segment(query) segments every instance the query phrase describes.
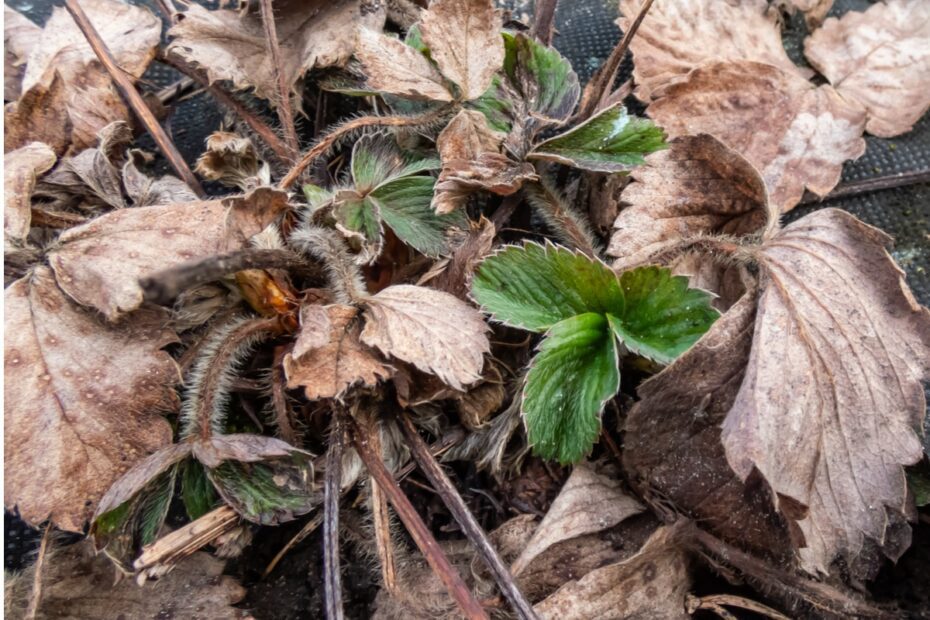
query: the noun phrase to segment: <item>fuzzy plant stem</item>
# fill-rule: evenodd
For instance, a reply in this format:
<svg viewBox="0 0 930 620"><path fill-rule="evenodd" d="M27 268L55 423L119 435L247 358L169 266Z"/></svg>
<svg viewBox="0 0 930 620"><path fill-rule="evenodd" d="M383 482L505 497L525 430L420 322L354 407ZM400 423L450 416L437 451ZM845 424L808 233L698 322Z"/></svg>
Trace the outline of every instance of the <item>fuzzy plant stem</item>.
<svg viewBox="0 0 930 620"><path fill-rule="evenodd" d="M543 219L561 241L571 246L589 256L596 257L598 253L595 238L583 216L566 201L548 181L543 181L526 184L523 189L527 200L533 208Z"/></svg>
<svg viewBox="0 0 930 620"><path fill-rule="evenodd" d="M281 124L284 130L285 141L289 151L291 161L295 160L299 152L299 143L296 130L290 95L290 87L284 72L273 9L272 0L260 0L262 21L271 58L278 89L278 100L276 108Z"/></svg>
<svg viewBox="0 0 930 620"><path fill-rule="evenodd" d="M339 303L350 304L358 304L366 298L366 288L359 268L350 255L345 243L337 233L329 229L313 226L303 226L290 234L289 243L298 250L319 260L325 267L327 277Z"/></svg>

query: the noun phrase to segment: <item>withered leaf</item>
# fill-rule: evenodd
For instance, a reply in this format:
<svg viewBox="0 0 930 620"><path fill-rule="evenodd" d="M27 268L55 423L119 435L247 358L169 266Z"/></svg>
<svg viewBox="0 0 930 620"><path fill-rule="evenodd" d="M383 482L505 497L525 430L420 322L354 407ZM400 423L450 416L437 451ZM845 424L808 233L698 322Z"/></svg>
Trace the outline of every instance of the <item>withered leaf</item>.
<svg viewBox="0 0 930 620"><path fill-rule="evenodd" d="M788 211L800 201L805 188L820 196L829 192L840 179L843 161L860 157L866 148L862 135L866 114L860 106L848 102L829 85L816 87L805 79L770 65L754 62L710 62L692 71L686 79L653 94L657 100L649 106L648 113L673 137L703 133L711 134L742 155L760 172L766 184L771 204L783 212Z"/></svg>
<svg viewBox="0 0 930 620"><path fill-rule="evenodd" d="M58 287L51 271L43 266L14 283L6 290L5 359L5 467L6 475L5 503L8 508L17 507L26 522L36 524L48 519L62 529L79 532L110 485L132 464L171 441L171 428L158 412L176 408L175 384L179 379L178 369L162 347L176 339L165 327L163 314L141 310L116 327L102 323L91 312L77 308Z"/></svg>
<svg viewBox="0 0 930 620"><path fill-rule="evenodd" d="M159 178L150 177L140 169L140 165L150 163L151 156L135 149L130 151L126 161L123 165L121 175L123 188L130 199L133 206L138 207L193 202L199 199L197 195L179 178L169 175L165 175Z"/></svg>
<svg viewBox="0 0 930 620"><path fill-rule="evenodd" d="M782 4L788 3L791 9L797 10L803 13L809 31L813 31L817 28L821 27L827 14L834 4L834 0L781 0Z"/></svg>
<svg viewBox="0 0 930 620"><path fill-rule="evenodd" d="M96 555L89 540L52 552L43 569L41 597L35 617L39 620L111 620L115 618L209 618L213 620L248 619L250 614L233 606L244 598L246 591L233 577L223 575L224 563L207 553L196 553L180 562L175 569L150 586L139 586L129 578L114 584L117 569L105 555ZM18 617L26 611L33 583L31 568L7 587L8 609Z"/></svg>
<svg viewBox="0 0 930 620"><path fill-rule="evenodd" d="M356 55L364 67L368 86L376 90L415 100L450 101L454 98L446 88L442 75L421 52L395 38L362 28L359 33Z"/></svg>
<svg viewBox="0 0 930 620"><path fill-rule="evenodd" d="M270 169L267 163L261 160L251 140L233 133L222 131L217 131L210 135L206 142L206 150L197 161L195 170L206 179L220 182L228 186L237 187L243 191L248 191L257 187L271 184Z"/></svg>
<svg viewBox="0 0 930 620"><path fill-rule="evenodd" d="M476 309L467 303L447 293L424 287L395 284L366 299L365 324L360 341L389 355L410 363L422 371L434 374L450 386L458 390L480 379L484 356L490 349L487 333L489 329Z"/></svg>
<svg viewBox="0 0 930 620"><path fill-rule="evenodd" d="M808 78L814 73L798 67L787 57L782 41L779 24L767 14L768 0L743 0L736 2L713 0L695 0L691 2L661 2L651 7L631 43L631 50L634 56L634 79L637 85L635 93L638 98L647 103L656 98L655 91L685 79L690 71L707 62L718 61L752 61L769 64L790 74ZM644 0L620 0L621 17L619 21L621 28L625 33L639 13Z"/></svg>
<svg viewBox="0 0 930 620"><path fill-rule="evenodd" d="M21 93L21 84L27 58L40 39L41 28L20 13L4 4L4 101L12 101L18 99Z"/></svg>
<svg viewBox="0 0 930 620"><path fill-rule="evenodd" d="M71 143L72 123L68 110L60 104L65 95L67 89L64 78L56 72L46 88L34 88L24 93L18 101L7 104L4 109L4 150L8 151L17 149L36 141L48 144L57 155L65 153Z"/></svg>
<svg viewBox="0 0 930 620"><path fill-rule="evenodd" d="M350 388L356 385L372 386L391 375L391 369L382 362L376 354L359 341L360 323L357 319L358 310L352 306L336 305L323 306L311 304L302 306L300 313L301 326L293 351L285 357L283 364L289 388L304 387L307 398L313 400L321 398L340 398Z"/></svg>
<svg viewBox="0 0 930 620"><path fill-rule="evenodd" d="M918 433L926 413L922 382L930 378L930 312L918 305L904 282L903 274L886 252L891 238L842 211L824 208L793 223L761 247L757 257L764 272L752 346L744 380L723 425L723 441L731 467L744 479L757 468L777 494L806 508L806 517L797 519L807 544L799 551L806 570L825 572L836 555L857 556L866 538L886 545L886 553L897 556L889 531L889 515L904 512L907 492L903 466L917 462L923 453ZM782 499L783 512L790 505Z"/></svg>
<svg viewBox="0 0 930 620"><path fill-rule="evenodd" d="M504 44L501 35L501 20L491 0L435 0L423 14L419 26L423 40L442 73L459 87L463 100L477 99L487 90L496 72L501 68L504 58Z"/></svg>
<svg viewBox="0 0 930 620"><path fill-rule="evenodd" d="M138 279L183 262L230 251L244 246L249 238L273 222L287 206L287 193L267 188L260 188L244 196L218 200L125 209L106 214L84 225L70 229L61 236L59 247L49 255L49 261L63 290L81 304L96 307L112 321L139 307L144 297Z"/></svg>
<svg viewBox="0 0 930 620"><path fill-rule="evenodd" d="M926 77L930 72L930 3L914 0L891 0L873 5L865 12L849 11L840 18L830 18L805 41L805 55L814 67L828 79L842 96L865 107L869 113L865 131L880 137L893 137L909 131L930 106L930 91L927 87Z"/></svg>
<svg viewBox="0 0 930 620"><path fill-rule="evenodd" d="M193 442L193 454L196 459L209 468L214 468L227 459L244 463L248 463L300 454L303 452L282 440L261 435L245 433L238 433L225 435L215 435L208 440Z"/></svg>
<svg viewBox="0 0 930 620"><path fill-rule="evenodd" d="M186 442L167 445L138 462L121 476L117 481L112 484L98 504L94 515L95 519L99 516L116 508L131 499L157 477L191 454L191 444Z"/></svg>
<svg viewBox="0 0 930 620"><path fill-rule="evenodd" d="M4 158L4 236L6 243L23 243L29 233L31 222L31 200L37 177L50 170L56 160L55 154L47 145L35 142L14 151L5 153Z"/></svg>
<svg viewBox="0 0 930 620"><path fill-rule="evenodd" d="M209 10L197 4L192 4L183 12L183 17L168 33L173 39L166 52L206 71L209 81L229 80L236 89L254 89L256 95L276 104L278 98L274 64L268 50L260 12L252 10L242 12L227 9ZM358 31L368 29L380 31L385 19L384 3L369 0L282 0L274 3L275 25L281 50L282 68L285 82L293 89L305 73L311 69L344 65L355 50Z"/></svg>

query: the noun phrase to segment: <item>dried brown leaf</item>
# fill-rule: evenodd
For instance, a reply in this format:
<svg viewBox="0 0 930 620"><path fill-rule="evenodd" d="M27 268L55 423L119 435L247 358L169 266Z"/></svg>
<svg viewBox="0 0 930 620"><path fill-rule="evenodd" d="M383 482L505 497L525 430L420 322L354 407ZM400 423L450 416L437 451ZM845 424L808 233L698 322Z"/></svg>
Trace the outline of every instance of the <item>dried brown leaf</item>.
<svg viewBox="0 0 930 620"><path fill-rule="evenodd" d="M59 528L79 532L110 485L132 464L171 441L171 428L158 412L175 408L177 399L173 388L179 377L175 363L161 348L176 338L165 326L165 317L160 313L140 311L118 325L106 325L88 311L77 308L57 286L51 270L41 267L6 289L5 358L5 466L6 476L5 503L8 508L16 506L27 523L37 524L49 519Z"/></svg>
<svg viewBox="0 0 930 620"><path fill-rule="evenodd" d="M138 150L131 150L127 159L122 168L122 184L125 192L131 200L133 206L139 207L191 202L198 200L197 196L190 187L178 178L170 175L165 175L159 178L150 177L141 170L139 166L150 163L151 155Z"/></svg>
<svg viewBox="0 0 930 620"><path fill-rule="evenodd" d="M808 78L814 73L796 66L787 56L782 41L779 23L767 14L768 0L743 0L736 2L713 0L695 0L691 2L657 2L649 10L630 46L634 56L634 78L637 85L635 95L647 104L656 98L655 91L684 80L691 70L711 61L752 61L769 64L793 75ZM624 33L639 13L644 0L620 0L621 17L619 22Z"/></svg>
<svg viewBox="0 0 930 620"><path fill-rule="evenodd" d="M848 102L829 85L816 87L804 79L770 65L753 62L710 62L692 71L686 79L653 94L656 100L648 109L649 115L673 137L703 133L711 134L746 158L762 174L773 207L786 213L800 201L805 188L820 196L829 192L840 179L843 161L860 157L866 148L862 135L866 112L859 106Z"/></svg>
<svg viewBox="0 0 930 620"><path fill-rule="evenodd" d="M210 10L192 3L183 13L183 17L168 33L173 40L167 49L168 53L206 71L209 81L229 80L236 89L254 89L256 95L275 103L278 99L274 63L268 50L261 16L258 11ZM355 51L358 32L365 29L382 30L385 18L384 3L367 0L281 0L274 2L275 26L281 51L281 69L286 83L296 94L296 85L305 73L314 68L343 66Z"/></svg>
<svg viewBox="0 0 930 620"><path fill-rule="evenodd" d="M251 236L259 232L272 222L288 207L286 193L266 188L260 188L245 196L218 200L119 210L100 217L86 224L66 231L59 239L60 245L48 258L63 290L81 304L96 307L112 321L139 307L144 298L139 279L178 264L244 247Z"/></svg>
<svg viewBox="0 0 930 620"><path fill-rule="evenodd" d="M301 327L292 352L285 357L283 362L289 388L304 387L307 399L340 398L354 385L372 386L392 375L391 369L382 362L376 354L359 342L360 322L356 319L358 312L355 307L340 305L323 306L312 304L302 306L300 313Z"/></svg>
<svg viewBox="0 0 930 620"><path fill-rule="evenodd" d="M453 97L446 87L443 77L423 54L399 40L362 27L359 33L356 55L364 67L367 85L376 90L416 100L451 101Z"/></svg>
<svg viewBox="0 0 930 620"><path fill-rule="evenodd" d="M496 72L501 68L504 58L504 46L501 34L502 25L500 17L491 0L435 0L423 14L420 25L423 40L442 73L459 87L463 100L477 99L487 90Z"/></svg>
<svg viewBox="0 0 930 620"><path fill-rule="evenodd" d="M71 143L72 129L72 121L67 108L60 104L66 96L67 88L64 79L56 72L46 88L34 88L24 93L18 101L7 104L4 109L4 150L8 151L17 149L36 141L48 144L57 155L65 153Z"/></svg>
<svg viewBox="0 0 930 620"><path fill-rule="evenodd" d="M798 220L762 246L757 255L764 274L752 349L739 393L723 425L723 440L730 465L744 480L756 467L779 496L784 511L794 502L806 508L806 517L797 519L807 544L800 552L804 568L825 572L836 555L856 557L866 538L889 545L889 514L903 513L908 499L903 466L921 459L922 447L918 435L927 409L921 381L930 378L930 312L918 305L904 282L903 273L886 252L891 238L840 210L824 209Z"/></svg>
<svg viewBox="0 0 930 620"><path fill-rule="evenodd" d="M210 135L206 142L206 150L197 161L195 171L208 180L217 181L232 187L237 187L243 191L248 191L257 187L271 184L270 169L267 163L261 160L251 140L233 133L222 131L217 131Z"/></svg>
<svg viewBox="0 0 930 620"><path fill-rule="evenodd" d="M231 460L246 463L290 456L302 452L281 439L254 434L242 433L225 435L215 435L208 440L195 442L192 447L194 457L209 468L216 468L222 461Z"/></svg>
<svg viewBox="0 0 930 620"><path fill-rule="evenodd" d="M459 418L464 426L471 430L476 430L487 426L490 419L502 406L507 393L501 373L495 365L489 365L482 382L472 387L465 393L458 396L456 404Z"/></svg>
<svg viewBox="0 0 930 620"><path fill-rule="evenodd" d="M821 27L827 14L834 4L834 0L782 0L783 2L787 1L793 9L797 10L803 13L809 31L813 31L817 28Z"/></svg>
<svg viewBox="0 0 930 620"><path fill-rule="evenodd" d="M19 12L4 4L4 101L12 101L20 98L22 78L25 72L25 63L32 50L39 41L41 36L41 28Z"/></svg>
<svg viewBox="0 0 930 620"><path fill-rule="evenodd" d="M13 243L22 244L29 233L31 222L31 199L38 177L50 170L56 160L55 154L47 145L35 142L4 155L4 237L7 244Z"/></svg>
<svg viewBox="0 0 930 620"><path fill-rule="evenodd" d="M118 507L135 496L157 477L191 454L191 443L184 442L170 445L160 449L138 462L121 476L117 481L112 484L98 504L94 515L94 519L103 514Z"/></svg>
<svg viewBox="0 0 930 620"><path fill-rule="evenodd" d="M395 284L366 299L365 325L360 340L367 345L377 348L386 354L410 363L422 371L434 374L450 386L458 390L480 379L485 355L490 349L487 333L489 329L477 310L469 304L447 293L424 287Z"/></svg>
<svg viewBox="0 0 930 620"><path fill-rule="evenodd" d="M930 90L926 81L930 72L930 3L920 0L892 0L872 5L866 12L849 11L840 18L830 18L805 41L805 55L814 67L825 76L842 96L865 107L869 113L865 131L880 137L893 137L909 131L930 107Z"/></svg>
<svg viewBox="0 0 930 620"><path fill-rule="evenodd" d="M447 292L463 299L467 298L469 282L478 265L491 251L496 233L496 229L492 222L482 216L478 223L471 226L463 241L454 251L451 258L441 261L417 283L421 285L429 281L434 288Z"/></svg>

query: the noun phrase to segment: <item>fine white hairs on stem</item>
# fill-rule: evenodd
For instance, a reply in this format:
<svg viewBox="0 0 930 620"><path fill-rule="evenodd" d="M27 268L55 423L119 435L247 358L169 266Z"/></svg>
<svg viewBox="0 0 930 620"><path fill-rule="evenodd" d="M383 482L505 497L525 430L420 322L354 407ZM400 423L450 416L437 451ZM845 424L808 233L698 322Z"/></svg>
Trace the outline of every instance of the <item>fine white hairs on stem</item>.
<svg viewBox="0 0 930 620"><path fill-rule="evenodd" d="M367 295L363 278L345 243L337 233L328 229L312 226L305 226L294 231L289 237L290 245L318 259L324 264L330 285L339 303L354 304L361 302Z"/></svg>

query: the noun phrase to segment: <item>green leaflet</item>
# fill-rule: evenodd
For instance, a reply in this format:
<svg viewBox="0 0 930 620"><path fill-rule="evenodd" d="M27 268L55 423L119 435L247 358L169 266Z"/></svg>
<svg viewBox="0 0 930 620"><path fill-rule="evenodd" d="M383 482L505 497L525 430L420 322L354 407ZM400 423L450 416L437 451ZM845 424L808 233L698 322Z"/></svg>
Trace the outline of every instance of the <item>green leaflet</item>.
<svg viewBox="0 0 930 620"><path fill-rule="evenodd" d="M308 183L302 186L303 193L307 202L310 207L311 211L315 211L331 200L333 196L332 192L317 185Z"/></svg>
<svg viewBox="0 0 930 620"><path fill-rule="evenodd" d="M430 59L430 54L428 46L423 41L421 32L418 25L414 24L407 31L404 41L407 45L415 49Z"/></svg>
<svg viewBox="0 0 930 620"><path fill-rule="evenodd" d="M626 302L625 311L621 314L608 314L608 319L613 332L627 348L636 353L662 363L669 363L694 344L709 328L720 315L710 304L711 295L703 290L689 288L687 277L675 276L667 269L654 266L647 266L625 272L619 277Z"/></svg>
<svg viewBox="0 0 930 620"><path fill-rule="evenodd" d="M600 416L604 403L618 391L620 379L616 345L604 316L596 313L585 313L564 320L554 325L540 345L526 378L522 407L529 442L535 453L544 458L557 459L563 464L576 462L589 453L600 432Z"/></svg>
<svg viewBox="0 0 930 620"><path fill-rule="evenodd" d="M623 314L624 300L617 277L606 265L560 246L544 245L529 242L521 246L509 246L483 261L473 277L472 293L476 301L497 320L531 331L543 332L564 319L587 312Z"/></svg>
<svg viewBox="0 0 930 620"><path fill-rule="evenodd" d="M484 114L490 127L496 131L507 133L511 131L515 114L514 109L514 103L511 95L505 86L501 77L496 74L487 90L480 97L466 103L468 107Z"/></svg>
<svg viewBox="0 0 930 620"><path fill-rule="evenodd" d="M383 184L371 193L366 200L376 205L385 224L390 227L401 241L428 256L438 256L448 252L448 243L446 234L452 226L467 227L467 216L460 210L444 215L437 215L431 207L435 178L423 176L409 176Z"/></svg>
<svg viewBox="0 0 930 620"><path fill-rule="evenodd" d="M334 209L333 214L339 224L348 230L362 234L366 239L376 242L380 239L382 231L377 207L367 199L349 200L337 204Z"/></svg>
<svg viewBox="0 0 930 620"><path fill-rule="evenodd" d="M381 133L367 134L358 139L353 147L351 165L351 172L355 188L359 193L364 194L387 182L426 171L438 169L442 163L436 158L417 158L408 153L401 151L394 140Z"/></svg>
<svg viewBox="0 0 930 620"><path fill-rule="evenodd" d="M572 129L538 144L527 157L552 161L579 168L607 173L626 172L643 163L645 155L667 147L663 130L647 119L630 116L622 105L618 104L607 109Z"/></svg>
<svg viewBox="0 0 930 620"><path fill-rule="evenodd" d="M302 456L289 459L272 459L260 462L245 463L227 460L207 473L223 500L247 520L264 525L273 525L292 520L297 516L309 512L319 501L312 489L309 468Z"/></svg>
<svg viewBox="0 0 930 620"><path fill-rule="evenodd" d="M202 464L193 459L189 459L183 466L181 481L181 496L187 515L191 520L195 520L210 511L216 503L217 499L216 492L212 484L207 477L206 472Z"/></svg>
<svg viewBox="0 0 930 620"><path fill-rule="evenodd" d="M553 48L543 45L522 33L512 35L504 34L508 56L513 55L509 68L505 63L506 71L522 94L530 111L536 117L542 117L554 123L566 119L573 110L580 95L579 81L569 62Z"/></svg>

